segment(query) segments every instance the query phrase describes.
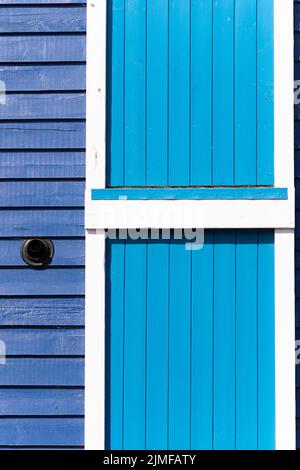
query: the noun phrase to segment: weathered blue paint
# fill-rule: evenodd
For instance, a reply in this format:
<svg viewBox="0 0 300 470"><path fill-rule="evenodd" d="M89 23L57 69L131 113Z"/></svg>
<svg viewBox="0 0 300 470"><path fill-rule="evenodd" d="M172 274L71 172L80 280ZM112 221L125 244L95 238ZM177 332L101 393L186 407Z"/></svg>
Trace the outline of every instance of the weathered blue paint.
<svg viewBox="0 0 300 470"><path fill-rule="evenodd" d="M84 385L84 257L83 200L85 168L85 87L86 11L83 0L37 0L30 2L22 0L0 0L0 80L5 81L7 92L5 106L0 106L0 177L1 181L0 264L1 289L0 314L0 340L6 342L7 363L1 367L0 390L0 448L22 449L79 448L83 446ZM54 237L55 255L50 268L41 271L28 268L19 256L22 239L35 236Z"/></svg>
<svg viewBox="0 0 300 470"><path fill-rule="evenodd" d="M184 242L159 240L146 242L122 241L108 242L107 267L107 343L110 352L107 357L108 370L107 393L110 399L107 408L107 447L115 449L275 449L275 392L274 379L275 369L274 318L274 237L272 231L217 231L206 231L204 249L196 251L187 251Z"/></svg>
<svg viewBox="0 0 300 470"><path fill-rule="evenodd" d="M15 151L2 151L0 161L0 179L53 179L57 180L66 179L84 179L85 175L85 150L78 151L65 149L64 151Z"/></svg>
<svg viewBox="0 0 300 470"><path fill-rule="evenodd" d="M44 446L60 446L63 441L65 446L81 446L82 444L81 436L83 432L83 417L69 418L58 418L22 418L18 419L14 418L0 420L0 439L4 446L11 446L11 442L20 447L28 446L28 441L35 443L35 447Z"/></svg>
<svg viewBox="0 0 300 470"><path fill-rule="evenodd" d="M44 358L40 357L34 358L10 357L6 359L6 364L2 371L0 379L0 386L11 387L16 386L20 388L25 387L82 387L84 384L84 360L80 356L76 358L62 358L58 356L54 358ZM14 445L13 441L10 445Z"/></svg>
<svg viewBox="0 0 300 470"><path fill-rule="evenodd" d="M124 198L130 200L178 200L182 199L189 200L247 200L288 199L288 190L284 188L256 188L251 188L166 188L157 188L153 189L145 188L137 188L133 189L129 188L107 189L96 189L92 190L92 200L118 200Z"/></svg>
<svg viewBox="0 0 300 470"><path fill-rule="evenodd" d="M273 38L273 0L224 0L220 1L138 0L127 2L123 0L111 0L109 4L108 27L108 71L107 182L109 186L166 186L215 185L219 186L246 185L273 185L274 181Z"/></svg>
<svg viewBox="0 0 300 470"><path fill-rule="evenodd" d="M77 389L40 389L30 388L26 389L13 388L9 389L0 389L0 409L1 415L12 416L25 416L32 415L34 409L36 417L45 415L49 416L84 415L83 402L83 390Z"/></svg>

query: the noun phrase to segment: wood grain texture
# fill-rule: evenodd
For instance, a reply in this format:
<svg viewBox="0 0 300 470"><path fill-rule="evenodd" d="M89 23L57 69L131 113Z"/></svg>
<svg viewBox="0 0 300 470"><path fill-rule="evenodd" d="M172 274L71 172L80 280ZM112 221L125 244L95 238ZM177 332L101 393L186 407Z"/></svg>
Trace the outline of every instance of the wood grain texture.
<svg viewBox="0 0 300 470"><path fill-rule="evenodd" d="M83 423L83 418L51 418L30 418L6 419L4 418L0 420L0 441L2 446L9 445L13 442L15 446L24 446L29 445L42 446L44 445L59 446L63 441L65 446L72 445L82 445Z"/></svg>
<svg viewBox="0 0 300 470"><path fill-rule="evenodd" d="M16 327L27 326L39 326L43 327L48 326L84 326L84 306L85 302L83 297L73 297L69 298L59 297L34 298L20 297L8 298L2 297L0 305L0 326L12 326Z"/></svg>
<svg viewBox="0 0 300 470"><path fill-rule="evenodd" d="M51 93L25 94L19 93L17 94L7 94L5 100L5 105L0 107L0 120L10 120L19 121L17 120L48 119L85 119L85 93Z"/></svg>
<svg viewBox="0 0 300 470"><path fill-rule="evenodd" d="M0 378L0 386L57 386L61 387L66 386L81 386L85 383L83 374L84 368L84 360L80 358L7 358L5 367L2 368L2 372Z"/></svg>
<svg viewBox="0 0 300 470"><path fill-rule="evenodd" d="M27 238L32 237L84 237L84 214L82 209L74 208L73 210L67 209L59 209L53 208L53 210L29 208L23 209L10 210L6 209L1 210L0 225L0 232L3 237L23 237Z"/></svg>
<svg viewBox="0 0 300 470"><path fill-rule="evenodd" d="M0 340L4 342L6 346L6 356L36 356L40 357L45 356L73 356L77 355L84 356L84 330L76 328L42 328L38 329L20 328L0 328Z"/></svg>
<svg viewBox="0 0 300 470"><path fill-rule="evenodd" d="M65 151L46 151L42 152L34 150L30 151L4 151L0 152L0 179L20 179L24 180L37 179L54 179L58 180L67 178L74 179L84 179L85 175L85 151L74 151L66 149Z"/></svg>
<svg viewBox="0 0 300 470"><path fill-rule="evenodd" d="M16 207L20 208L25 207L84 207L84 191L85 183L80 181L48 182L43 181L25 182L17 181L15 182L2 182L0 186L0 207L5 208L12 207Z"/></svg>
<svg viewBox="0 0 300 470"><path fill-rule="evenodd" d="M26 92L33 91L52 91L85 90L85 65L81 64L72 65L64 63L54 65L48 64L24 65L20 64L12 65L6 65L2 64L0 67L0 77L5 83L7 93L8 92L22 91Z"/></svg>
<svg viewBox="0 0 300 470"><path fill-rule="evenodd" d="M79 389L59 389L55 388L45 389L36 389L32 388L26 389L12 388L14 389L0 389L0 414L1 418L8 416L44 416L42 415L52 416L83 415L83 407L84 391Z"/></svg>
<svg viewBox="0 0 300 470"><path fill-rule="evenodd" d="M0 310L0 340L6 343L7 362L1 371L0 386L0 448L35 448L81 448L83 444L83 432L84 396L83 392L84 318L84 238L83 217L85 165L85 83L86 15L85 2L76 0L37 0L33 2L26 0L0 0L0 78L6 85L6 105L0 107L0 221L0 259L1 295ZM54 237L55 255L50 268L38 271L27 268L20 256L20 248L23 240L34 236Z"/></svg>
<svg viewBox="0 0 300 470"><path fill-rule="evenodd" d="M36 296L55 295L84 295L84 268L73 269L63 268L48 268L41 270L35 270L28 267L23 269L13 268L0 268L0 275L1 280L0 287L0 296L21 296L32 295Z"/></svg>
<svg viewBox="0 0 300 470"><path fill-rule="evenodd" d="M62 8L62 6L54 7L56 6L50 8L45 5L41 7L35 6L31 6L27 4L25 7L19 7L0 9L0 33L49 33L72 32L85 32L86 28L86 8Z"/></svg>
<svg viewBox="0 0 300 470"><path fill-rule="evenodd" d="M85 149L85 124L82 122L49 122L45 121L29 122L19 122L5 122L0 125L0 149L65 149Z"/></svg>
<svg viewBox="0 0 300 470"><path fill-rule="evenodd" d="M85 61L85 54L86 40L85 36L73 34L74 35L57 35L50 36L46 35L30 36L0 36L0 62L14 62L18 63L31 62L64 62Z"/></svg>

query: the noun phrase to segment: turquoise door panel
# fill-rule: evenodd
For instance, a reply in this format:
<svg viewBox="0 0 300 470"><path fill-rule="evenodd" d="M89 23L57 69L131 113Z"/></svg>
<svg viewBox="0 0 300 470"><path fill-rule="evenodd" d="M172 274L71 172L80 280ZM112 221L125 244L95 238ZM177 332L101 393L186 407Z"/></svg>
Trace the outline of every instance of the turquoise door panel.
<svg viewBox="0 0 300 470"><path fill-rule="evenodd" d="M251 186L274 185L274 89L273 0L109 0L108 8L107 182L109 186L225 186L240 185Z"/></svg>
<svg viewBox="0 0 300 470"><path fill-rule="evenodd" d="M184 242L175 240L123 241L107 241L107 354L106 445L108 449L126 449L169 450L184 449L275 449L275 378L274 313L274 236L272 231L249 231L218 230L205 232L205 243L201 250L188 251Z"/></svg>

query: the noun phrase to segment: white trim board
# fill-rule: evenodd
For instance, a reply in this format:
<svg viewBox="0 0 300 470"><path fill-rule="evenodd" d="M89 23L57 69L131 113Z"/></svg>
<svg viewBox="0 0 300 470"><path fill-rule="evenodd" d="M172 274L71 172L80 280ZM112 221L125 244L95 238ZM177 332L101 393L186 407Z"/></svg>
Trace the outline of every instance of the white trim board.
<svg viewBox="0 0 300 470"><path fill-rule="evenodd" d="M252 228L294 228L294 203L291 195L288 200L207 200L200 201L192 200L163 200L159 201L147 200L116 200L90 201L90 191L87 191L86 200L86 228L93 229L136 228ZM295 190L291 190L292 196Z"/></svg>
<svg viewBox="0 0 300 470"><path fill-rule="evenodd" d="M289 197L287 201L103 201L91 201L91 188L105 188L106 66L106 0L94 0L87 3L88 26L87 31L87 182L86 205L86 312L85 423L85 449L90 450L104 450L105 440L105 253L104 228L256 228L275 228L275 307L276 379L276 449L295 449L296 436L295 427L295 362L294 339L294 220L295 216L294 191L293 113L293 0L274 0L275 76L274 85L275 127L274 135L275 143L275 186L288 188Z"/></svg>
<svg viewBox="0 0 300 470"><path fill-rule="evenodd" d="M276 417L276 450L296 450L296 399L295 394L296 390L295 375L295 299L294 276L294 230L275 230L275 349L276 353L275 364L275 389Z"/></svg>
<svg viewBox="0 0 300 470"><path fill-rule="evenodd" d="M296 414L295 405L296 399L295 376L295 310L294 301L295 297L294 262L294 230L286 231L275 230L275 311L276 379L276 450L294 450L296 446ZM294 99L293 95L294 65L294 7L293 0L274 0L274 85L275 127L274 131L275 145L275 186L284 184L289 190L289 200L294 207ZM293 220L295 219L295 206L293 210Z"/></svg>
<svg viewBox="0 0 300 470"><path fill-rule="evenodd" d="M103 450L105 445L105 237L103 232L86 229L86 287L85 291L86 299L85 332L85 450ZM96 187L105 188L106 124L106 28L107 8L106 0L92 0L87 3L87 126L86 145L87 149L86 172L86 188Z"/></svg>

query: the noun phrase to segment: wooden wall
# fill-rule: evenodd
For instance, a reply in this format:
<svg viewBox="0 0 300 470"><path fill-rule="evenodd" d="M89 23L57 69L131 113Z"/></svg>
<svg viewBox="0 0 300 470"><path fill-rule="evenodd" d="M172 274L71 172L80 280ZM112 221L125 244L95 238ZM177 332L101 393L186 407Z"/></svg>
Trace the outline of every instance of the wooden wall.
<svg viewBox="0 0 300 470"><path fill-rule="evenodd" d="M0 0L0 77L6 88L6 103L0 106L0 339L6 343L7 363L0 366L0 448L79 448L83 446L84 392L83 388L84 354L84 224L83 220L85 161L85 78L86 14L85 1L71 0ZM32 270L21 261L20 252L21 241L32 236L52 237L55 245L55 256L51 266L43 270Z"/></svg>

